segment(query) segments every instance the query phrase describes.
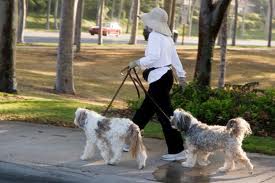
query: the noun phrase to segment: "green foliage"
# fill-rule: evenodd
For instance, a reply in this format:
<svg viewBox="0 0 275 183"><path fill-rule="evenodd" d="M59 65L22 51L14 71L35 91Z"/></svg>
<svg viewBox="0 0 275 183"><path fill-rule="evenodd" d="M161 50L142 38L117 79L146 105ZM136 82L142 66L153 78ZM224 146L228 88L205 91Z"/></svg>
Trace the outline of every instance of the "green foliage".
<svg viewBox="0 0 275 183"><path fill-rule="evenodd" d="M209 124L214 124L225 125L229 119L234 118L239 116L243 117L248 120L252 127L254 134L266 136L275 133L275 91L274 89L263 91L259 93L249 89L245 90L233 89L220 89L202 88L198 88L195 84L191 84L186 87L186 89L183 94L179 92L174 94L172 98L172 102L174 107L180 107L190 112L200 120Z"/></svg>
<svg viewBox="0 0 275 183"><path fill-rule="evenodd" d="M202 88L198 88L194 83L190 83L186 88L184 92L180 92L179 88L176 85L173 89L172 98L172 104L174 108L182 108L190 112L197 118L201 121L211 125L225 125L228 121L230 119L237 117L242 117L246 119L250 124L255 135L263 136L274 135L275 131L275 90L273 89L257 92L249 88L237 89L220 89ZM129 107L135 110L140 106L141 100L129 102Z"/></svg>

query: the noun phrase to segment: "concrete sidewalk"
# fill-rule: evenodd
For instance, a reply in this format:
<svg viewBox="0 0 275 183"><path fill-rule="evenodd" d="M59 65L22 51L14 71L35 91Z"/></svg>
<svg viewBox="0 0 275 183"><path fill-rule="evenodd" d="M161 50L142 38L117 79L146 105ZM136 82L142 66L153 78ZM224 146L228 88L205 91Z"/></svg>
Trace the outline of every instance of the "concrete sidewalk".
<svg viewBox="0 0 275 183"><path fill-rule="evenodd" d="M154 182L158 181L175 183L180 182L196 183L211 182L244 183L242 182L256 183L260 182L271 183L275 183L275 157L255 154L248 154L255 167L254 175L249 175L246 169L240 168L227 174L216 173L217 168L223 164L223 156L220 152L210 158L212 164L204 168L196 167L192 169L182 168L179 162L168 163L160 160L160 156L166 152L165 142L161 140L151 139L145 139L145 144L147 148L149 157L147 163L147 167L142 170L138 170L135 160L131 159L128 153L124 153L121 162L118 166L109 166L104 164L98 152L94 158L88 161L81 161L79 158L83 150L85 143L85 137L83 132L78 129L71 129L51 126L17 122L2 122L0 124L0 182L60 182L90 182L101 183L110 182L114 183L139 182Z"/></svg>

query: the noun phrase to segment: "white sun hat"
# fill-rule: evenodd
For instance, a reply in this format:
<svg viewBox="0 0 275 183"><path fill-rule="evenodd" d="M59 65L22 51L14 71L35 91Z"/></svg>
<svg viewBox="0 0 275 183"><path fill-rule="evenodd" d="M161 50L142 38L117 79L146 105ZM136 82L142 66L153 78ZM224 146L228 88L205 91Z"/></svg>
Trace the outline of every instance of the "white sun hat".
<svg viewBox="0 0 275 183"><path fill-rule="evenodd" d="M168 16L165 10L164 10L160 8L154 8L148 13L144 13L146 14L141 15L141 19L145 25L152 29L154 31L163 34L167 36L172 36L172 34L167 22L168 22Z"/></svg>

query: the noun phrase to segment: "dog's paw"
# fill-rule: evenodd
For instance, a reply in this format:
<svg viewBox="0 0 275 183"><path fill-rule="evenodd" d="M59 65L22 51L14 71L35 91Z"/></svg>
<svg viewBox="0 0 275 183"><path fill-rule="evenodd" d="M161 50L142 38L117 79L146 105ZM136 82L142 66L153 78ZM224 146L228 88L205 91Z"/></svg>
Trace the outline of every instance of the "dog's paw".
<svg viewBox="0 0 275 183"><path fill-rule="evenodd" d="M220 172L224 173L229 171L229 169L225 167L221 167L217 170Z"/></svg>
<svg viewBox="0 0 275 183"><path fill-rule="evenodd" d="M201 166L206 166L210 164L211 163L208 159L207 161L198 161L198 164Z"/></svg>
<svg viewBox="0 0 275 183"><path fill-rule="evenodd" d="M83 161L88 159L88 157L84 155L83 154L80 158L82 161L83 159Z"/></svg>
<svg viewBox="0 0 275 183"><path fill-rule="evenodd" d="M145 168L145 164L142 164L138 166L139 171L140 170Z"/></svg>
<svg viewBox="0 0 275 183"><path fill-rule="evenodd" d="M195 166L186 162L182 162L181 165L184 167L191 168Z"/></svg>

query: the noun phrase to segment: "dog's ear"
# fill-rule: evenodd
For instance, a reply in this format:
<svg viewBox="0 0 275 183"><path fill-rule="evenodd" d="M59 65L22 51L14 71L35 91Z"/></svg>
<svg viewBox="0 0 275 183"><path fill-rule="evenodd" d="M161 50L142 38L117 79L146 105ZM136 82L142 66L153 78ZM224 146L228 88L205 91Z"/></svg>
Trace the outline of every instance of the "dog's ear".
<svg viewBox="0 0 275 183"><path fill-rule="evenodd" d="M230 130L232 135L237 136L240 134L241 128L240 130L238 123L240 122L236 119L232 119L230 120L229 120L226 126L227 130Z"/></svg>
<svg viewBox="0 0 275 183"><path fill-rule="evenodd" d="M185 123L184 119L183 114L180 113L179 118L177 122L177 127L180 131L184 131L185 130L184 125L185 127Z"/></svg>
<svg viewBox="0 0 275 183"><path fill-rule="evenodd" d="M77 116L77 121L79 125L79 127L83 128L85 125L86 120L87 116L87 112L85 110L81 110L79 113L78 118Z"/></svg>
<svg viewBox="0 0 275 183"><path fill-rule="evenodd" d="M191 122L191 117L189 115L185 115L184 117L185 129L185 130L189 129Z"/></svg>

